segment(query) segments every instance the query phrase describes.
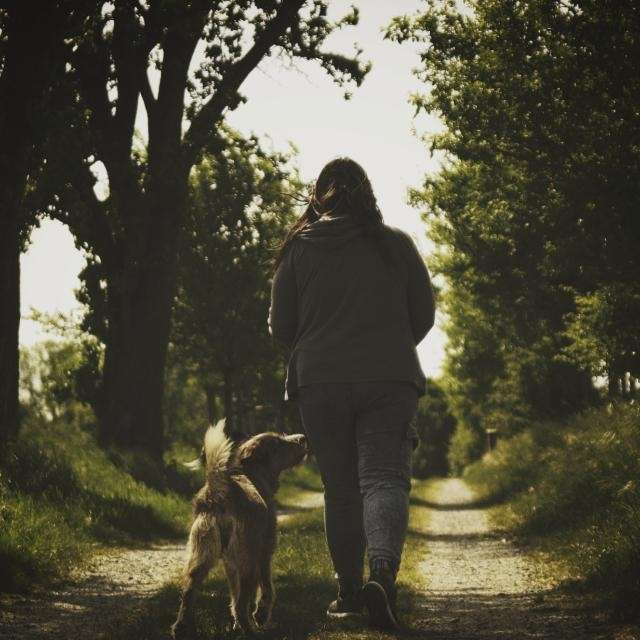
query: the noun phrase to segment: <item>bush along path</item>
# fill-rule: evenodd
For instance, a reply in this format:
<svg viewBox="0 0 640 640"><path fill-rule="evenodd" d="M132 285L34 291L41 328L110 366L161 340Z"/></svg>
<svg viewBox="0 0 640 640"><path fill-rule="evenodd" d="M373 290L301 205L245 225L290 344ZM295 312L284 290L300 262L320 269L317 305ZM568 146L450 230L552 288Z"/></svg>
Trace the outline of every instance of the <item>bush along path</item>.
<svg viewBox="0 0 640 640"><path fill-rule="evenodd" d="M551 566L523 552L492 529L487 509L474 503L473 493L462 480L453 479L415 484L412 496L411 520L401 578L400 614L407 627L399 636L432 640L501 639L634 640L640 637L631 629L610 625L586 597L557 591ZM178 603L178 579L184 559L184 545L173 543L97 556L92 567L63 589L38 596L1 598L0 637L8 639L64 638L89 637L93 639L140 640L166 638ZM294 490L288 489L280 519L280 542L274 565L278 593L273 626L262 635L274 639L373 639L387 636L364 628L361 622L327 622L323 614L327 603L333 596L334 585L324 545L322 526L321 494L308 489ZM218 569L198 596L196 614L199 637L236 638L238 634L228 629L227 585Z"/></svg>

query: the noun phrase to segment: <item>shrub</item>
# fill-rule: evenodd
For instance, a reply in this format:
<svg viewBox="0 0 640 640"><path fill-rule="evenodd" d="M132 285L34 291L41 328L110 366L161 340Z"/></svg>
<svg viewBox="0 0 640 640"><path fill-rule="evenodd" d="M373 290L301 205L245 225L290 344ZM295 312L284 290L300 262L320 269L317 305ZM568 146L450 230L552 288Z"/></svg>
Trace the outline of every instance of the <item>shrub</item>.
<svg viewBox="0 0 640 640"><path fill-rule="evenodd" d="M451 471L454 475L460 475L468 464L480 457L483 449L483 440L480 434L463 423L459 423L451 439L448 454L448 460Z"/></svg>
<svg viewBox="0 0 640 640"><path fill-rule="evenodd" d="M437 381L430 379L427 382L426 394L419 401L415 424L420 440L419 444L413 455L413 475L418 478L426 478L432 476L446 476L449 471L449 466L447 456L448 447L454 430L456 421L451 412L443 389Z"/></svg>

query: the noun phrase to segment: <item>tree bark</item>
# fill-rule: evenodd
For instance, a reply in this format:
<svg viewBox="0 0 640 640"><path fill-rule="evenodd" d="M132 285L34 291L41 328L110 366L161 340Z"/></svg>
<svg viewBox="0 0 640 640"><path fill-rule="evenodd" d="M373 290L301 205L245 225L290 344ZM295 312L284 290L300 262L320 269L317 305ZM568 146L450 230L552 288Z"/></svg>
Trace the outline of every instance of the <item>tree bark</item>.
<svg viewBox="0 0 640 640"><path fill-rule="evenodd" d="M39 112L55 63L54 46L61 35L59 11L51 11L51 3L46 0L20 2L8 9L6 58L0 82L0 221L0 444L10 439L18 432L18 421L20 290L20 276L19 259L22 241L21 235L26 232L28 218L22 208L26 184L39 132L36 119L42 117ZM51 22L34 16L50 15Z"/></svg>
<svg viewBox="0 0 640 640"><path fill-rule="evenodd" d="M164 448L164 429L162 406L166 360L172 305L175 294L179 235L186 203L186 175L168 161L157 169L165 178L151 181L149 192L142 201L143 210L130 213L136 216L136 232L127 237L123 261L108 274L109 316L104 375L104 414L100 419L101 441L132 449L143 449L160 459Z"/></svg>
<svg viewBox="0 0 640 640"><path fill-rule="evenodd" d="M0 308L0 447L7 441L14 437L18 430L19 343L20 301L20 276L19 261L20 247L18 217L16 213L17 206L10 207L10 194L2 193L1 199L2 217L0 221L0 299L1 303ZM0 143L4 149L4 144Z"/></svg>
<svg viewBox="0 0 640 640"><path fill-rule="evenodd" d="M211 425L215 424L218 420L216 402L216 396L214 387L210 384L206 384L204 388L205 393L206 397L206 406L208 423Z"/></svg>

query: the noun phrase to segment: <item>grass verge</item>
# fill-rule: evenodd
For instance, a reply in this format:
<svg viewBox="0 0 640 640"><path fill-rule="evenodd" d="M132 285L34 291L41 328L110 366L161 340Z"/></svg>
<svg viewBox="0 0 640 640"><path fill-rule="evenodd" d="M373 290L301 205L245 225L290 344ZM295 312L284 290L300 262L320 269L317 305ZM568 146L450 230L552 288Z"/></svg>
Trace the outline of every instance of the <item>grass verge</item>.
<svg viewBox="0 0 640 640"><path fill-rule="evenodd" d="M0 591L23 590L38 583L63 577L100 545L118 545L139 544L160 538L184 537L190 511L189 500L169 490L157 490L135 479L98 447L93 437L86 431L73 424L27 422L23 427L18 440L5 454L0 473Z"/></svg>

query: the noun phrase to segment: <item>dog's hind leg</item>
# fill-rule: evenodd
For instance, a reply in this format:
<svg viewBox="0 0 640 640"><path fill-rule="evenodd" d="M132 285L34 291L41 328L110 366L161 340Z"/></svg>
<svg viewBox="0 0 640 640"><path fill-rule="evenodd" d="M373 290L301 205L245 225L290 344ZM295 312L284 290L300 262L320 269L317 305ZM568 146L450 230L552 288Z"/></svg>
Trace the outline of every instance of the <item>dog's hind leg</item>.
<svg viewBox="0 0 640 640"><path fill-rule="evenodd" d="M254 567L238 567L237 572L236 581L237 591L234 595L232 606L232 611L234 618L234 628L239 628L246 633L252 632L256 627L256 622L253 616L257 594L258 584L258 578L257 573Z"/></svg>
<svg viewBox="0 0 640 640"><path fill-rule="evenodd" d="M180 607L177 618L171 629L173 638L185 638L193 634L194 630L193 609L193 601L195 590L204 580L216 561L220 558L221 550L221 542L219 530L214 517L208 514L199 514L194 521L190 533L188 547L189 556L184 578Z"/></svg>
<svg viewBox="0 0 640 640"><path fill-rule="evenodd" d="M272 579L271 568L271 557L266 557L261 561L259 570L260 574L259 580L260 594L255 615L256 622L261 626L265 626L269 623L275 598L275 590Z"/></svg>

